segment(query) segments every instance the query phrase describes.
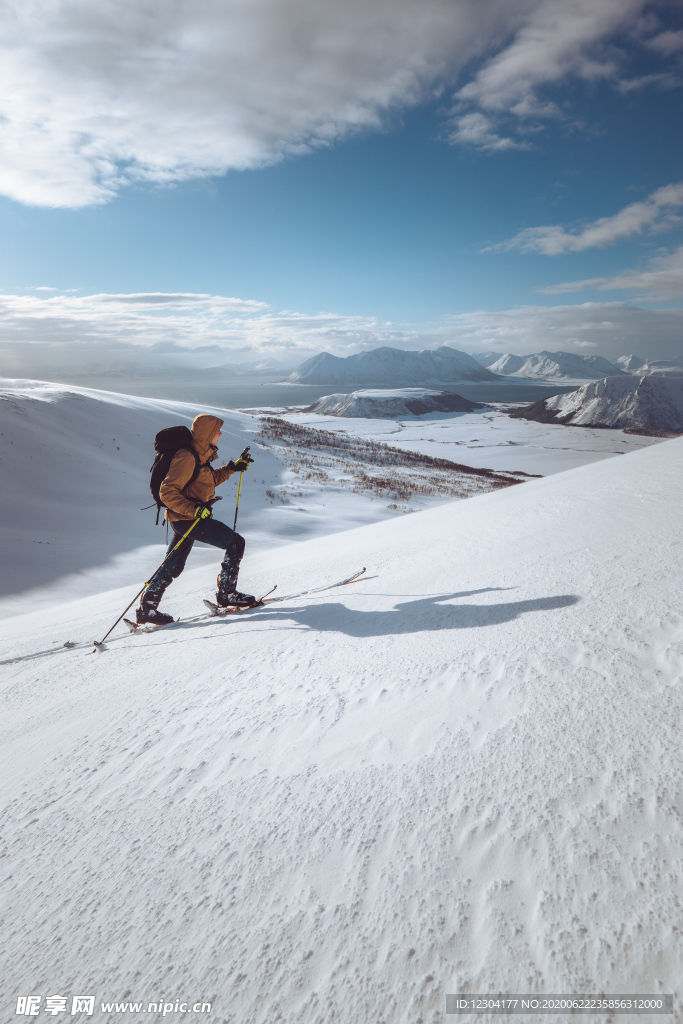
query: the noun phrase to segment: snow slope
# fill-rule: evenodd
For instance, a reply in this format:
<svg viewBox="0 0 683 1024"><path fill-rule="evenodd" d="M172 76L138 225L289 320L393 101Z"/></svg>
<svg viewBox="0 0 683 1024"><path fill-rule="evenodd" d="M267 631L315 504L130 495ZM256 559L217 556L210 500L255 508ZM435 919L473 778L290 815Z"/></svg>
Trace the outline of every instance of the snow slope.
<svg viewBox="0 0 683 1024"><path fill-rule="evenodd" d="M526 408L515 411L511 415L528 419L582 426L605 427L616 427L642 433L683 432L683 376L660 377L652 376L622 378L608 377L597 382L584 385L576 391L542 400Z"/></svg>
<svg viewBox="0 0 683 1024"><path fill-rule="evenodd" d="M383 390L375 391L367 389L347 394L338 394L321 397L303 412L357 418L399 418L417 416L430 412L469 412L485 407L480 403L473 402L452 393L418 388L405 388L397 390Z"/></svg>
<svg viewBox="0 0 683 1024"><path fill-rule="evenodd" d="M300 367L285 379L290 383L313 384L381 384L390 385L431 384L439 382L476 381L492 381L498 378L467 354L445 345L435 350L407 351L386 347L342 358L323 352L302 363Z"/></svg>
<svg viewBox="0 0 683 1024"><path fill-rule="evenodd" d="M213 1003L211 1019L238 1024L276 1020L302 1024L441 1022L446 992L673 992L678 1006L682 994L683 790L680 737L683 720L683 619L680 596L683 439L661 443L627 456L392 521L248 556L243 580L256 590L320 584L367 565L367 580L348 588L219 621L207 620L114 641L98 656L74 649L22 662L33 652L102 635L129 596L125 590L0 623L5 709L0 771L3 799L3 897L10 909L2 946L3 1020L12 1020L17 993L93 993L100 1000L206 999ZM176 613L193 614L208 589L210 570L199 567L177 580L165 604ZM102 1022L137 1019L99 1013Z"/></svg>

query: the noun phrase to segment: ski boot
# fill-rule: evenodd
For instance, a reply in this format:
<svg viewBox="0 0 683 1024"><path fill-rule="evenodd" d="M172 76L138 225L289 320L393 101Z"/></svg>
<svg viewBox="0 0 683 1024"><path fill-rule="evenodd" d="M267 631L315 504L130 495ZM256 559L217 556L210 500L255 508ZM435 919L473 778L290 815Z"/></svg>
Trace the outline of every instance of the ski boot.
<svg viewBox="0 0 683 1024"><path fill-rule="evenodd" d="M216 603L220 608L233 607L250 607L258 603L255 596L242 593L236 590L237 576L239 567L229 571L226 578L222 572L217 578L217 584Z"/></svg>
<svg viewBox="0 0 683 1024"><path fill-rule="evenodd" d="M136 620L138 625L148 624L159 625L166 625L174 621L173 617L169 614L158 611L158 604L161 598L162 594L155 595L150 594L146 591L142 596L140 606L136 611Z"/></svg>

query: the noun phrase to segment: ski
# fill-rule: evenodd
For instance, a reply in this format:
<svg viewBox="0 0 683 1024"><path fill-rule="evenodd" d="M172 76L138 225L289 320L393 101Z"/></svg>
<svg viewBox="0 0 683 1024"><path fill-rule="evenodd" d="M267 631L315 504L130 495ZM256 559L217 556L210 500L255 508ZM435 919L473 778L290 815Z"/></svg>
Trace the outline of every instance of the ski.
<svg viewBox="0 0 683 1024"><path fill-rule="evenodd" d="M268 599L268 603L282 602L293 599L323 592L332 589L347 585L357 581L366 571L366 567L363 568L346 579L335 583L312 589Z"/></svg>
<svg viewBox="0 0 683 1024"><path fill-rule="evenodd" d="M301 597L319 593L347 585L356 581L367 571L365 567L345 580L321 587L290 594L274 597L270 596L276 588L276 586L256 603L246 608L237 608L233 607L223 608L207 599L203 602L210 611L213 616L221 616L238 612L247 611L266 604L288 601Z"/></svg>

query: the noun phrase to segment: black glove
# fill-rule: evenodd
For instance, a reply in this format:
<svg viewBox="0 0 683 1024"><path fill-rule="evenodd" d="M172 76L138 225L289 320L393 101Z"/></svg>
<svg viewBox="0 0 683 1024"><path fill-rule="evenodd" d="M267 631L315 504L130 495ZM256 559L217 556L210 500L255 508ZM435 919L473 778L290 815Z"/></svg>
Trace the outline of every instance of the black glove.
<svg viewBox="0 0 683 1024"><path fill-rule="evenodd" d="M228 468L232 469L237 472L243 472L247 470L250 464L255 461L250 456L243 453L240 457L233 462L228 463Z"/></svg>

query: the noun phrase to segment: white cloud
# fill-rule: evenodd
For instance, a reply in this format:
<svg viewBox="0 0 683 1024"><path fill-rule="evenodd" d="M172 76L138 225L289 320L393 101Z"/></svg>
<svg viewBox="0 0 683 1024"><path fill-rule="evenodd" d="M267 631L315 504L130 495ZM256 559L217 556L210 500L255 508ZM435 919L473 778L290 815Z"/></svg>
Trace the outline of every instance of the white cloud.
<svg viewBox="0 0 683 1024"><path fill-rule="evenodd" d="M542 350L580 352L588 350L612 360L625 353L636 352L644 358L683 358L683 310L648 310L623 302L587 303L548 307L524 306L502 311L478 311L449 318L453 333L451 344L471 352L494 351L528 354Z"/></svg>
<svg viewBox="0 0 683 1024"><path fill-rule="evenodd" d="M13 0L0 11L0 193L33 205L77 207L108 200L125 184L137 180L165 183L259 166L334 140L358 129L378 127L388 111L414 102L473 68L475 77L458 92L459 113L452 137L458 142L499 151L525 144L498 130L494 120L503 113L520 118L557 116L557 109L539 97L538 87L576 73L586 79L616 76L615 61L601 52L600 45L612 32L629 27L648 0L343 0L176 0L171 4L156 0L33 0L30 4ZM673 52L675 40L660 32L659 53Z"/></svg>
<svg viewBox="0 0 683 1024"><path fill-rule="evenodd" d="M525 229L512 238L483 250L485 252L499 252L517 250L524 252L536 252L551 256L571 252L577 252L610 244L620 239L648 231L654 233L662 232L680 224L683 220L676 212L683 206L683 181L659 188L644 200L628 205L613 216L601 218L575 232L567 232L562 225L549 225Z"/></svg>
<svg viewBox="0 0 683 1024"><path fill-rule="evenodd" d="M598 277L568 282L539 289L542 294L560 294L593 289L600 291L625 290L637 293L636 298L641 301L672 301L683 297L683 245L671 253L653 258L649 261L648 269L630 271L610 277Z"/></svg>
<svg viewBox="0 0 683 1024"><path fill-rule="evenodd" d="M537 118L558 117L562 114L557 106L539 96L539 87L573 75L588 80L617 78L617 68L612 57L601 54L598 44L620 27L624 26L637 16L644 6L641 0L547 0L533 6L511 42L490 59L457 94L459 104L454 121L457 139L461 121L469 115L469 108L475 107L491 116L513 114L520 118Z"/></svg>
<svg viewBox="0 0 683 1024"><path fill-rule="evenodd" d="M667 56L678 52L683 51L683 29L677 31L667 30L658 34L648 40L648 46L654 50Z"/></svg>
<svg viewBox="0 0 683 1024"><path fill-rule="evenodd" d="M379 322L376 318L322 313L309 315L292 311L277 313L264 308L264 304L215 296L183 295L184 303L156 303L126 302L127 296L50 297L0 295L0 376L44 376L66 372L97 372L135 367L158 370L170 365L207 366L227 363L277 360L291 367L323 349L342 356L386 345L402 349L424 349L446 344L468 351L494 350L527 353L542 350L595 351L613 359L626 352L635 351L645 358L683 357L683 310L647 310L622 302L547 307L531 306L492 312L481 310L420 324Z"/></svg>
<svg viewBox="0 0 683 1024"><path fill-rule="evenodd" d="M508 136L501 136L497 134L490 119L479 112L472 112L458 118L455 126L449 137L452 142L475 146L480 149L495 151L499 150L528 148L528 144L515 140Z"/></svg>

